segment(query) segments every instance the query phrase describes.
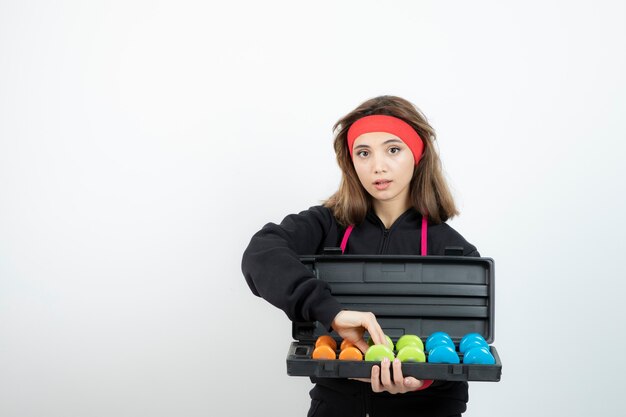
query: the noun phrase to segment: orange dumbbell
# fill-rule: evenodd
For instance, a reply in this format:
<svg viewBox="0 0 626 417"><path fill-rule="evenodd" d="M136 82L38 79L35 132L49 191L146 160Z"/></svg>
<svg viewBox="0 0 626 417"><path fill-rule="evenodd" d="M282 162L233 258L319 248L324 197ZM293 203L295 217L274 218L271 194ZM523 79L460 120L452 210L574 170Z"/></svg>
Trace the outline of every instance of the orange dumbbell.
<svg viewBox="0 0 626 417"><path fill-rule="evenodd" d="M347 340L344 339L341 343L340 348L341 351L348 347L355 347L355 345L351 342Z"/></svg>
<svg viewBox="0 0 626 417"><path fill-rule="evenodd" d="M336 355L335 350L333 350L330 346L326 345L320 345L313 350L312 357L314 359L321 359L332 360L336 359Z"/></svg>
<svg viewBox="0 0 626 417"><path fill-rule="evenodd" d="M363 356L360 350L354 346L349 346L344 349L342 349L339 355L339 359L342 360L354 360L358 361L363 360Z"/></svg>
<svg viewBox="0 0 626 417"><path fill-rule="evenodd" d="M315 348L312 354L312 359L320 359L333 360L337 357L336 353L337 343L331 336L327 335L323 335L317 338L315 345Z"/></svg>
<svg viewBox="0 0 626 417"><path fill-rule="evenodd" d="M329 346L332 350L336 350L337 348L337 343L334 338L333 338L329 335L322 335L317 338L315 345L317 347L322 346L320 345L325 345Z"/></svg>

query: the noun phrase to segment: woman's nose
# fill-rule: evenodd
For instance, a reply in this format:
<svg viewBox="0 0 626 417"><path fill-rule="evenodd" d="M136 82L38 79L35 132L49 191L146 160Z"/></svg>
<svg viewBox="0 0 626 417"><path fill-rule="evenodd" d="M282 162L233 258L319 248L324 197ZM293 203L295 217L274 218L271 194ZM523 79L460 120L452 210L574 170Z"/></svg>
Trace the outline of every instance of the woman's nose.
<svg viewBox="0 0 626 417"><path fill-rule="evenodd" d="M387 172L386 171L386 163L383 157L376 157L374 163L375 173Z"/></svg>

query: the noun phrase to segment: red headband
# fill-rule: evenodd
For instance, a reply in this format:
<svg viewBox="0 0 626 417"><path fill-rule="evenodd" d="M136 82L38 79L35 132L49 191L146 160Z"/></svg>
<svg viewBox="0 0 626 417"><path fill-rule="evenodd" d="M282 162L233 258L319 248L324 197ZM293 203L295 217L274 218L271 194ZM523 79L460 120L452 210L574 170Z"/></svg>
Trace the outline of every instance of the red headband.
<svg viewBox="0 0 626 417"><path fill-rule="evenodd" d="M417 165L422 155L424 145L422 140L416 131L406 122L396 117L385 115L371 115L359 119L350 126L347 136L349 151L352 158L353 151L353 144L358 137L363 134L373 132L381 132L390 133L400 138L412 151L415 161L415 165Z"/></svg>

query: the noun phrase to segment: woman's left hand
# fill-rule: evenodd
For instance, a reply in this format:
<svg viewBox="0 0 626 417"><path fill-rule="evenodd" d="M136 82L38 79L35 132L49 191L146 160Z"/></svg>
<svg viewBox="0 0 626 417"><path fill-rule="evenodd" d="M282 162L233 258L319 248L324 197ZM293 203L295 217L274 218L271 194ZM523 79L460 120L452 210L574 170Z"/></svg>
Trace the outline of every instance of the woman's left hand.
<svg viewBox="0 0 626 417"><path fill-rule="evenodd" d="M370 383L373 391L378 393L386 391L392 394L404 393L417 390L423 386L424 381L411 377L403 377L400 360L394 359L392 366L388 358L384 358L380 367L376 365L372 366L371 379L365 378L351 378L360 381ZM393 366L393 379L391 378L390 367Z"/></svg>

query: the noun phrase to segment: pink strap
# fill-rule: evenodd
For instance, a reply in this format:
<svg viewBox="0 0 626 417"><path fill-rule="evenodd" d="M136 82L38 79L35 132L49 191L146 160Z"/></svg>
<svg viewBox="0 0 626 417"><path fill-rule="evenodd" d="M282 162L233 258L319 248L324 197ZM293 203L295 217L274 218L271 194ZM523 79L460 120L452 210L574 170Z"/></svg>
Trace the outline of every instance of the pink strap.
<svg viewBox="0 0 626 417"><path fill-rule="evenodd" d="M427 222L426 215L422 217L421 239L421 256L426 256L427 254Z"/></svg>
<svg viewBox="0 0 626 417"><path fill-rule="evenodd" d="M424 215L422 219L421 238L421 256L427 256L427 220ZM341 248L342 254L344 253L346 248L349 237L355 225L349 225L346 230L343 237L340 248Z"/></svg>
<svg viewBox="0 0 626 417"><path fill-rule="evenodd" d="M347 243L349 237L354 227L354 225L349 225L344 234L341 244L341 248L342 254L346 251L345 250Z"/></svg>

